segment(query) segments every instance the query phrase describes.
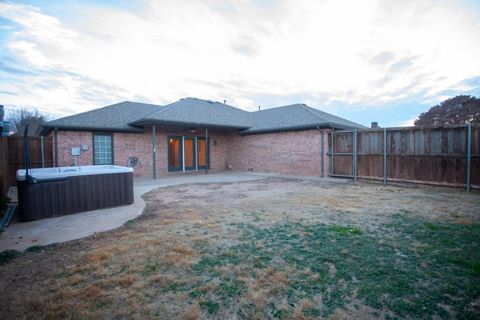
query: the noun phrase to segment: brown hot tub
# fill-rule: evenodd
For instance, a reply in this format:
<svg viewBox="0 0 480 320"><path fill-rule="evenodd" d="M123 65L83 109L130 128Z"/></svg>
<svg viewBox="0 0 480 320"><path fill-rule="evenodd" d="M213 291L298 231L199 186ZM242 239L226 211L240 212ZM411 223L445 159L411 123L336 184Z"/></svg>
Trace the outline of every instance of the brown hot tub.
<svg viewBox="0 0 480 320"><path fill-rule="evenodd" d="M99 166L63 167L53 168L31 169L27 178L24 170L17 170L17 182L20 220L28 221L98 209L132 204L134 200L133 187L133 168L109 165L101 165Z"/></svg>

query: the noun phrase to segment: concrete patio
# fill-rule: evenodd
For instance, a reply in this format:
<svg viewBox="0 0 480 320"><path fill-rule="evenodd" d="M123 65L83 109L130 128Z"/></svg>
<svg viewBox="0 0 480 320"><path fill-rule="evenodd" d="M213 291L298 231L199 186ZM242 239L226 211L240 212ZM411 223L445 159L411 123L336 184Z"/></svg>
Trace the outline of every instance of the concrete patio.
<svg viewBox="0 0 480 320"><path fill-rule="evenodd" d="M0 235L0 252L4 250L15 250L22 251L34 246L42 246L79 239L98 233L114 229L124 225L127 221L137 218L143 211L146 205L141 195L158 188L186 184L217 183L251 181L272 177L320 181L332 183L344 183L350 180L331 178L325 178L306 176L296 176L267 173L239 172L224 171L217 173L186 175L178 175L158 178L157 180L141 178L136 178L134 182L134 201L133 205L96 210L51 218L27 222L12 221L11 225ZM12 194L12 198L16 198L16 194Z"/></svg>
<svg viewBox="0 0 480 320"><path fill-rule="evenodd" d="M43 246L83 238L101 232L114 229L139 216L145 207L145 203L141 196L146 193L157 188L183 184L251 181L273 176L268 174L225 172L209 174L163 177L156 180L148 179L135 179L134 186L134 203L128 206L108 208L28 222L22 222L14 221L0 236L0 251L9 249L22 251L33 246Z"/></svg>

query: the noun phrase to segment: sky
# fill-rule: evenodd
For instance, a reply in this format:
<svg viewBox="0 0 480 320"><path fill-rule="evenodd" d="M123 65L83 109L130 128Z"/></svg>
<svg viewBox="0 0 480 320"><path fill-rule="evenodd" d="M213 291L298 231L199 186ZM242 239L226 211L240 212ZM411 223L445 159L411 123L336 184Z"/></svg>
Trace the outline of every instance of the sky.
<svg viewBox="0 0 480 320"><path fill-rule="evenodd" d="M417 116L447 98L460 94L480 95L480 1L406 0L334 0L263 0L221 0L95 1L52 0L38 1L0 1L0 103L6 106L7 111L20 107L35 108L56 118L127 100L165 105L184 97L195 97L223 102L250 111L297 103L302 103L368 126L374 120L382 126L409 126Z"/></svg>

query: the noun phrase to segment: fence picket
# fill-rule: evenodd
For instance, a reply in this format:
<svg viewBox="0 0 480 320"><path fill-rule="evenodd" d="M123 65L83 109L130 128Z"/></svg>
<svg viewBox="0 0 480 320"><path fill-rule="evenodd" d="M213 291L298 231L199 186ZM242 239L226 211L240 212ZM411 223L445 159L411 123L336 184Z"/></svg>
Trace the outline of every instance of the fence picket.
<svg viewBox="0 0 480 320"><path fill-rule="evenodd" d="M388 181L411 182L441 185L466 186L467 182L467 138L468 126L430 127L386 128L387 152L387 164ZM334 141L335 151L331 159L333 163L331 176L355 177L353 168L356 168L357 178L384 180L384 128L359 130L357 140L359 144L356 167L352 162L353 158L350 154L354 144L352 130L338 131L330 138ZM471 126L471 169L470 180L472 187L480 188L480 126Z"/></svg>

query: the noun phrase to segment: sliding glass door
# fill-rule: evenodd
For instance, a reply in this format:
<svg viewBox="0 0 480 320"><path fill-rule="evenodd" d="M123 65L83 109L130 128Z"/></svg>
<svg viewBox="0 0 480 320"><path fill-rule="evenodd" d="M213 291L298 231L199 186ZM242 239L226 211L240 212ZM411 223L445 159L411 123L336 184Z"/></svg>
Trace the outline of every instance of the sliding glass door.
<svg viewBox="0 0 480 320"><path fill-rule="evenodd" d="M182 148L183 150L182 141L182 137L175 137L171 136L173 137L169 137L168 152L168 161L169 171L182 171L183 169Z"/></svg>
<svg viewBox="0 0 480 320"><path fill-rule="evenodd" d="M168 171L187 171L198 170L207 168L209 149L206 142L205 137L169 136L168 139Z"/></svg>
<svg viewBox="0 0 480 320"><path fill-rule="evenodd" d="M206 169L207 159L206 154L207 156L207 148L206 144L205 139L204 137L199 137L197 140L198 163L198 169Z"/></svg>
<svg viewBox="0 0 480 320"><path fill-rule="evenodd" d="M196 153L195 138L188 137L184 137L184 146L185 166L185 170L196 170Z"/></svg>

